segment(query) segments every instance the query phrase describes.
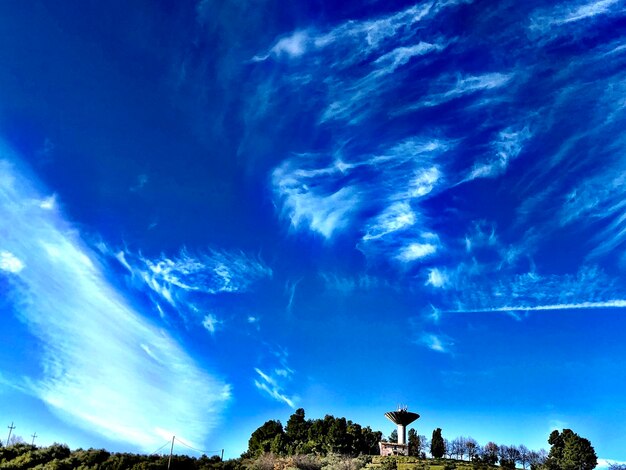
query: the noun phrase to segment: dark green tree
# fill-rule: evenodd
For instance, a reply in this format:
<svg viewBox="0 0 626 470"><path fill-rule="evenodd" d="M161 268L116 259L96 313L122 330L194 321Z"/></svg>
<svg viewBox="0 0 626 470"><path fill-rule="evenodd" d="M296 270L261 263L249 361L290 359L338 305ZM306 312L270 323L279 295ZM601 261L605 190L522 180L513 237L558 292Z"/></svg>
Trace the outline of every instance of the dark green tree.
<svg viewBox="0 0 626 470"><path fill-rule="evenodd" d="M257 456L266 452L275 451L272 447L273 444L283 442L284 444L284 438L281 442L281 439L284 435L284 431L280 421L274 420L269 420L256 430L252 434L249 440L247 455L251 457ZM277 439L276 441L277 436L282 436Z"/></svg>
<svg viewBox="0 0 626 470"><path fill-rule="evenodd" d="M350 455L356 456L362 454L369 454L367 447L364 437L362 427L358 424L348 420L347 426L347 430L350 442L351 442L351 448Z"/></svg>
<svg viewBox="0 0 626 470"><path fill-rule="evenodd" d="M483 456L482 458L485 463L491 465L495 465L498 460L498 455L499 449L498 445L492 442L488 442L483 449Z"/></svg>
<svg viewBox="0 0 626 470"><path fill-rule="evenodd" d="M379 453L380 449L378 444L382 439L382 431L374 431L368 426L362 430L365 447L364 454L371 455L375 455Z"/></svg>
<svg viewBox="0 0 626 470"><path fill-rule="evenodd" d="M350 453L351 443L350 443L347 431L347 423L345 418L337 418L331 425L329 429L326 441L327 447L327 451L331 453L336 453L345 455Z"/></svg>
<svg viewBox="0 0 626 470"><path fill-rule="evenodd" d="M394 429L389 436L388 439L389 442L397 442L398 440L398 434L397 429Z"/></svg>
<svg viewBox="0 0 626 470"><path fill-rule="evenodd" d="M594 449L589 440L580 436L569 429L564 429L561 434L556 430L551 433L549 437L548 442L551 446L550 452L546 461L546 467L550 470L591 470L595 468L597 464L597 457Z"/></svg>
<svg viewBox="0 0 626 470"><path fill-rule="evenodd" d="M310 423L306 421L304 409L299 408L291 415L285 427L285 434L287 445L289 450L288 454L295 454L299 452L308 441L308 432Z"/></svg>
<svg viewBox="0 0 626 470"><path fill-rule="evenodd" d="M421 448L420 444L420 440L419 436L415 430L416 429L409 429L408 433L408 437L409 455L411 456L415 456L419 457Z"/></svg>
<svg viewBox="0 0 626 470"><path fill-rule="evenodd" d="M445 446L443 438L441 432L441 428L438 428L433 431L431 442L431 447L430 451L431 455L435 458L439 458L443 457L445 450Z"/></svg>

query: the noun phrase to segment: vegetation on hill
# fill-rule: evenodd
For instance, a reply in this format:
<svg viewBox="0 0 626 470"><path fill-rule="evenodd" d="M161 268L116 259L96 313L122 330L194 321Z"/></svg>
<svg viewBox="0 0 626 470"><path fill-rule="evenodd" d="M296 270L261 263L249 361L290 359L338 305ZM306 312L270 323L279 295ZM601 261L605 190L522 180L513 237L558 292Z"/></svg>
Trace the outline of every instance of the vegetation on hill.
<svg viewBox="0 0 626 470"><path fill-rule="evenodd" d="M284 429L280 421L270 420L253 432L249 440L248 449L243 457L256 457L268 452L278 455L313 454L322 455L335 454L356 456L378 454L378 443L382 438L382 433L360 425L344 418L337 418L327 414L323 419L305 420L305 411L301 407L291 415Z"/></svg>
<svg viewBox="0 0 626 470"><path fill-rule="evenodd" d="M526 446L499 445L491 441L483 446L470 437L459 437L450 441L443 438L441 427L434 430L430 441L413 429L409 430L409 456L384 457L379 455L378 445L383 434L348 420L327 415L323 419L307 420L303 409L299 409L289 419L284 429L279 421L269 420L253 432L249 440L248 450L238 459L223 461L217 456L196 458L185 455L173 455L171 465L171 470L437 470L478 470L515 469L518 464L525 470L593 470L597 464L597 458L591 442L568 429L552 432L549 437L550 452L529 450ZM13 440L11 445L0 448L0 469L65 470L75 469L86 470L146 470L167 468L169 456L122 453L112 453L102 449L79 449L72 452L64 443L41 447L26 444L20 439ZM610 470L626 470L625 466L615 465ZM427 458L427 450L433 458Z"/></svg>
<svg viewBox="0 0 626 470"><path fill-rule="evenodd" d="M18 443L9 446L0 448L0 469L33 470L69 470L73 469L86 470L92 469L103 470L146 470L157 469L162 470L167 468L168 456L132 454L128 453L112 453L102 449L78 449L71 452L67 445L57 443L47 447L40 447L22 443ZM182 470L239 470L241 466L238 460L222 462L218 456L196 458L185 455L176 455L172 457L171 468Z"/></svg>
<svg viewBox="0 0 626 470"><path fill-rule="evenodd" d="M441 428L433 430L431 441L411 428L408 434L409 456L426 459L427 450L432 458L441 459L445 457L450 461L470 462L475 465L492 466L498 465L505 469L515 469L518 464L525 470L592 470L597 464L597 458L591 443L567 428L561 433L554 431L547 442L552 446L549 454L543 449L537 451L529 449L524 445L506 445L489 442L482 446L472 437L458 437L452 440L444 439ZM382 433L360 425L348 420L327 415L324 419L306 420L304 409L298 409L289 419L284 429L279 421L268 421L254 431L249 441L249 447L242 457L253 458L268 453L278 456L288 456L306 454L324 455L337 454L351 456L379 454L378 442L382 439ZM388 440L395 441L397 434L392 433Z"/></svg>

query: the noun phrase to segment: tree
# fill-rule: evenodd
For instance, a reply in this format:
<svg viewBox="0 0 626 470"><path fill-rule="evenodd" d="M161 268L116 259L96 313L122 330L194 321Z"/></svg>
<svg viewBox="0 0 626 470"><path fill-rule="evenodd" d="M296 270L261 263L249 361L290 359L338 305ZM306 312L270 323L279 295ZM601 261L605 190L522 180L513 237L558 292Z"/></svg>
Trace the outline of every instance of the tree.
<svg viewBox="0 0 626 470"><path fill-rule="evenodd" d="M397 429L394 429L389 436L388 439L389 442L397 442L398 440L398 434Z"/></svg>
<svg viewBox="0 0 626 470"><path fill-rule="evenodd" d="M595 468L597 464L597 457L594 449L589 440L580 436L569 429L564 429L561 434L556 430L551 433L549 437L548 442L551 446L550 452L546 461L546 467L550 470L591 470Z"/></svg>
<svg viewBox="0 0 626 470"><path fill-rule="evenodd" d="M441 434L441 428L436 428L433 432L431 442L431 446L430 451L431 455L435 458L439 458L443 457L445 451L445 447L443 438Z"/></svg>
<svg viewBox="0 0 626 470"><path fill-rule="evenodd" d="M519 458L518 462L522 464L524 470L526 469L526 465L530 462L530 452L528 448L524 445L523 444L518 447L519 454Z"/></svg>
<svg viewBox="0 0 626 470"><path fill-rule="evenodd" d="M305 409L299 408L291 415L285 427L285 435L289 448L289 454L297 453L299 448L308 441L308 432L309 424L305 419Z"/></svg>
<svg viewBox="0 0 626 470"><path fill-rule="evenodd" d="M360 454L365 454L369 453L366 445L362 427L358 424L348 421L347 424L347 432L351 443L351 447L350 454L354 456L358 456Z"/></svg>
<svg viewBox="0 0 626 470"><path fill-rule="evenodd" d="M529 451L529 461L531 470L537 470L545 464L547 459L547 453L544 448L539 451Z"/></svg>
<svg viewBox="0 0 626 470"><path fill-rule="evenodd" d="M461 459L462 460L465 453L465 441L463 437L456 437L451 443L452 449L452 453L455 455L457 459Z"/></svg>
<svg viewBox="0 0 626 470"><path fill-rule="evenodd" d="M284 434L283 428L281 422L276 420L269 420L256 430L252 434L249 440L247 454L250 456L257 456L265 452L274 451L271 446L279 444L280 438L276 441L277 436L283 436Z"/></svg>
<svg viewBox="0 0 626 470"><path fill-rule="evenodd" d="M411 428L408 432L408 436L409 456L415 456L419 457L421 449L420 442L420 437L415 430Z"/></svg>
<svg viewBox="0 0 626 470"><path fill-rule="evenodd" d="M451 459L452 458L454 453L453 454L452 446L449 440L448 439L444 439L444 454L447 458Z"/></svg>
<svg viewBox="0 0 626 470"><path fill-rule="evenodd" d="M488 442L483 449L483 461L490 465L494 465L498 462L499 449L498 445L492 442Z"/></svg>
<svg viewBox="0 0 626 470"><path fill-rule="evenodd" d="M517 448L515 446L511 446L501 445L498 452L499 458L499 462L501 467L507 469L515 469L515 465L517 452Z"/></svg>
<svg viewBox="0 0 626 470"><path fill-rule="evenodd" d="M478 442L474 439L470 437L469 437L465 439L465 450L468 455L470 461L474 459L478 452L478 447L479 449Z"/></svg>
<svg viewBox="0 0 626 470"><path fill-rule="evenodd" d="M351 446L348 440L347 431L347 423L345 418L336 418L329 429L326 441L327 443L327 451L331 453L348 454Z"/></svg>
<svg viewBox="0 0 626 470"><path fill-rule="evenodd" d="M419 440L419 444L420 448L419 449L421 458L425 458L425 454L428 449L429 449L430 443L425 435L420 435L418 436Z"/></svg>
<svg viewBox="0 0 626 470"><path fill-rule="evenodd" d="M379 453L379 448L378 444L382 439L382 431L374 431L368 426L362 429L364 444L365 447L363 451L364 454L373 455Z"/></svg>

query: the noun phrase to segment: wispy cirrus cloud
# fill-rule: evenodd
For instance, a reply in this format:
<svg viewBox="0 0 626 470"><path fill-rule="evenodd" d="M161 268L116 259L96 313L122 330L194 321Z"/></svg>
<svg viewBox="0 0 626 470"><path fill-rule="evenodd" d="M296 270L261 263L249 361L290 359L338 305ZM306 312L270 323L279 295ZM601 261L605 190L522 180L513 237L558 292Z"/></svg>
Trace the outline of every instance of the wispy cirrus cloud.
<svg viewBox="0 0 626 470"><path fill-rule="evenodd" d="M401 262L405 263L414 262L414 261L429 257L435 254L439 248L439 239L437 235L429 232L421 234L422 239L418 242L413 242L408 244L401 249L397 257Z"/></svg>
<svg viewBox="0 0 626 470"><path fill-rule="evenodd" d="M366 254L375 256L382 255L403 263L434 254L441 246L436 234L426 227L426 220L419 212L420 201L435 193L445 179L442 160L437 159L455 145L443 139L411 138L398 143L378 153L362 155L344 161L340 156L298 155L285 161L272 172L273 189L282 205L282 212L291 222L292 227L299 230L306 229L317 232L329 240L342 231L359 237L358 248ZM419 244L429 251L420 256ZM362 213L370 214L364 219Z"/></svg>
<svg viewBox="0 0 626 470"><path fill-rule="evenodd" d="M626 293L616 281L599 268L594 266L582 267L577 274L542 274L535 271L516 274L501 270L496 279L492 279L493 267L484 266L480 269L462 265L454 272L447 272L449 290L446 301L437 307L443 312L524 312L577 309L626 308Z"/></svg>
<svg viewBox="0 0 626 470"><path fill-rule="evenodd" d="M375 19L369 19L361 21L350 20L324 31L312 29L297 30L278 39L266 54L254 56L256 61L285 57L289 59L294 59L308 53L312 53L329 48L334 50L348 48L348 44L360 57L368 55L380 47L382 43L399 34L406 34L406 29L420 21L433 11L434 2L424 2L426 3L411 6L401 11ZM351 61L357 60L355 56Z"/></svg>
<svg viewBox="0 0 626 470"><path fill-rule="evenodd" d="M497 307L490 307L474 309L450 310L444 312L446 313L475 313L498 312L534 312L539 311L562 310L600 309L622 308L626 308L626 299L618 299L614 300L591 302L587 301L576 303L570 303L539 305L512 305Z"/></svg>
<svg viewBox="0 0 626 470"><path fill-rule="evenodd" d="M254 370L260 378L254 380L255 387L269 395L271 397L278 401L283 402L292 408L295 408L295 398L291 397L284 393L282 387L278 383L277 374L267 374L257 367Z"/></svg>
<svg viewBox="0 0 626 470"><path fill-rule="evenodd" d="M601 308L626 297L601 267L603 258L626 244L626 220L623 190L625 105L623 84L626 55L621 38L609 30L600 35L589 27L623 14L623 1L567 2L541 9L511 6L496 9L461 34L452 21L443 25L437 15L472 12L473 6L456 8L426 3L369 20L349 21L323 31L312 27L294 32L297 55L270 52L265 59L281 61L280 91L311 106L309 126L316 136L331 133L335 142L326 153L288 154L272 175L272 185L282 216L300 231L321 233L327 241L341 234L352 239L369 261L390 261L398 273L417 280L437 310L499 309L508 313L511 306L541 309L562 308ZM557 251L573 240L572 233L582 233L575 250L551 256L574 257L570 273L545 268L544 251ZM482 198L480 207L468 205L477 194ZM563 44L551 38L568 35ZM280 190L282 180L290 191ZM604 282L593 280L592 271ZM496 28L502 19L506 27Z"/></svg>
<svg viewBox="0 0 626 470"><path fill-rule="evenodd" d="M428 62L430 58L446 48L450 40L436 34L424 39L424 29L421 24L431 21L444 11L472 1L446 2L425 1L379 18L360 20L349 20L328 29L301 28L279 38L266 52L258 54L253 58L253 62L271 60L288 62L289 68L284 80L287 85L300 86L303 82L308 83L321 67L325 70L323 85L326 100L319 117L319 122L343 121L353 125L379 111L389 91L398 89L398 74L406 74L415 63L422 61Z"/></svg>
<svg viewBox="0 0 626 470"><path fill-rule="evenodd" d="M169 256L162 254L154 259L125 250L117 252L100 243L99 248L104 254L114 257L130 274L133 286L148 293L161 316L165 316L164 307L168 305L184 319L200 324L212 334L222 325L224 321L218 321L214 312L206 312L202 302L207 296L242 293L252 289L255 283L273 276L272 270L260 260L239 251L221 251L213 250L192 254L187 249L182 249L177 256Z"/></svg>
<svg viewBox="0 0 626 470"><path fill-rule="evenodd" d="M557 5L550 10L538 12L531 18L531 29L536 29L542 31L546 30L551 27L565 25L585 20L591 19L595 17L615 13L624 12L623 7L619 9L619 5L623 2L620 0L601 0L589 2L568 2Z"/></svg>
<svg viewBox="0 0 626 470"><path fill-rule="evenodd" d="M447 272L443 269L435 268L431 268L428 272L428 276L427 280L425 284L432 286L436 288L445 288L449 281Z"/></svg>
<svg viewBox="0 0 626 470"><path fill-rule="evenodd" d="M122 440L146 451L162 443L164 434L184 436L189 442L201 444L219 420L220 414L230 397L230 387L217 376L203 369L171 335L148 322L107 279L105 268L98 262L96 254L82 241L80 235L54 206L42 207L45 196L25 170L20 168L16 155L3 144L0 153L0 218L11 226L11 231L0 231L0 245L4 254L0 276L7 276L20 318L29 328L41 346L40 375L26 378L26 388L63 419L114 440Z"/></svg>
<svg viewBox="0 0 626 470"><path fill-rule="evenodd" d="M347 276L334 273L322 272L320 275L327 290L337 292L343 294L349 294L358 291L365 291L384 288L387 289L392 289L395 287L387 279L363 273L355 276Z"/></svg>
<svg viewBox="0 0 626 470"><path fill-rule="evenodd" d="M144 264L143 271L139 268L130 268L135 270L139 269L139 273L146 283L157 292L173 289L190 292L200 292L210 294L246 291L254 282L272 275L272 270L260 261L241 252L211 251L194 256L182 249L179 256L170 257L163 255L155 259L149 259L140 255L135 258ZM125 257L128 263L129 258L128 253Z"/></svg>
<svg viewBox="0 0 626 470"><path fill-rule="evenodd" d="M223 321L219 320L215 314L210 313L205 316L202 322L202 326L212 335L219 329Z"/></svg>
<svg viewBox="0 0 626 470"><path fill-rule="evenodd" d="M436 91L430 94L416 105L406 109L415 109L424 106L435 106L466 95L497 89L507 85L514 76L509 73L492 72L479 75L472 75L454 78L450 77L443 77L434 84L435 88L443 88L444 91Z"/></svg>
<svg viewBox="0 0 626 470"><path fill-rule="evenodd" d="M420 338L418 342L429 349L436 352L443 353L451 353L451 348L454 344L452 340L448 337L444 335L435 334L431 333L424 333Z"/></svg>
<svg viewBox="0 0 626 470"><path fill-rule="evenodd" d="M531 138L531 132L527 126L521 129L512 129L510 128L500 131L497 138L492 142L489 156L483 161L476 162L466 180L472 180L478 178L493 178L501 175L506 171L511 161L517 158L522 150L525 142Z"/></svg>
<svg viewBox="0 0 626 470"><path fill-rule="evenodd" d="M270 356L271 360L266 361L268 365L262 369L258 367L254 368L256 375L254 380L254 384L257 389L272 398L280 402L287 404L290 408L295 408L299 398L297 396L288 394L285 389L294 376L294 372L288 365L288 353L286 349L282 348L271 348Z"/></svg>
<svg viewBox="0 0 626 470"><path fill-rule="evenodd" d="M348 226L352 215L359 210L362 196L356 187L348 185L335 189L331 185L317 184L321 175L330 175L335 178L340 178L343 171L339 165L313 170L305 170L298 167L297 162L307 157L299 157L294 160L288 160L274 170L272 178L275 193L283 204L282 212L290 220L292 228L297 229L305 227L327 239Z"/></svg>

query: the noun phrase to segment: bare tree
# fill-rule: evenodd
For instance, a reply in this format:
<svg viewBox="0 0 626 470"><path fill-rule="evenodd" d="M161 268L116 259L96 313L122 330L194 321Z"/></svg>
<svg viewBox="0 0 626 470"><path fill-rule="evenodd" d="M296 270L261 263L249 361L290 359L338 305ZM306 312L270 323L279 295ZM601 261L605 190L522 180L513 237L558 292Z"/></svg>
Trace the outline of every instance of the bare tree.
<svg viewBox="0 0 626 470"><path fill-rule="evenodd" d="M425 435L420 435L418 436L419 442L418 440L419 446L419 451L420 457L426 453L430 447L430 442L428 439ZM444 444L445 446L445 442L444 440Z"/></svg>
<svg viewBox="0 0 626 470"><path fill-rule="evenodd" d="M519 454L518 459L517 461L522 464L524 470L526 469L526 465L531 462L530 461L530 452L528 448L524 445L523 444L517 447Z"/></svg>
<svg viewBox="0 0 626 470"><path fill-rule="evenodd" d="M452 446L452 444L448 439L444 439L444 455L449 459L453 457L454 453Z"/></svg>
<svg viewBox="0 0 626 470"><path fill-rule="evenodd" d="M479 449L478 442L474 439L471 437L469 437L465 439L465 449L468 455L468 457L470 461L474 459L474 458L477 454Z"/></svg>
<svg viewBox="0 0 626 470"><path fill-rule="evenodd" d="M528 457L530 465L531 470L535 470L544 464L547 458L547 451L544 449L537 451L530 451Z"/></svg>
<svg viewBox="0 0 626 470"><path fill-rule="evenodd" d="M15 434L11 436L9 443L9 445L23 444L26 441L20 436Z"/></svg>
<svg viewBox="0 0 626 470"><path fill-rule="evenodd" d="M457 458L463 460L466 451L465 438L463 437L457 437L457 438L453 440L451 444L453 449L453 453L455 454Z"/></svg>

